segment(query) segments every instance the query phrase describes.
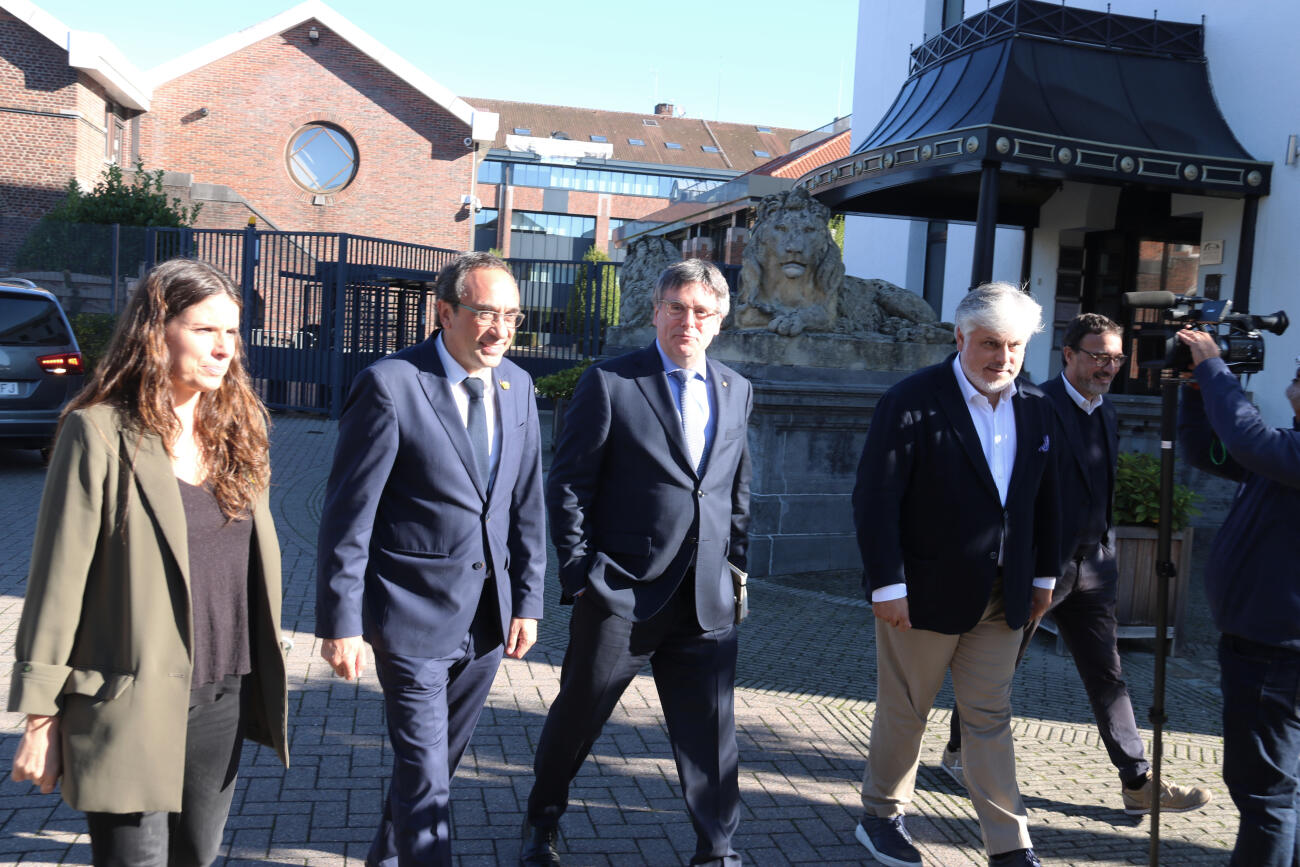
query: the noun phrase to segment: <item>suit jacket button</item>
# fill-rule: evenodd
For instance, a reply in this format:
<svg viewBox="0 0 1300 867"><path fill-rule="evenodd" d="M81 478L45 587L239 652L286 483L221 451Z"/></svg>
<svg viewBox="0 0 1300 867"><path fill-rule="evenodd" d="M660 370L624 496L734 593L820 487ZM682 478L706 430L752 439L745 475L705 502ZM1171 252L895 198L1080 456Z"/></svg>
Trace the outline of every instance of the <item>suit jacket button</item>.
<svg viewBox="0 0 1300 867"><path fill-rule="evenodd" d="M479 570L483 569L485 564L482 561L472 563L472 568L475 570Z"/></svg>
<svg viewBox="0 0 1300 867"><path fill-rule="evenodd" d="M697 497L697 498L701 498L705 496L705 492L701 490L696 490L695 493Z"/></svg>
<svg viewBox="0 0 1300 867"><path fill-rule="evenodd" d="M993 551L989 553L989 557L992 561L997 559L997 551Z"/></svg>

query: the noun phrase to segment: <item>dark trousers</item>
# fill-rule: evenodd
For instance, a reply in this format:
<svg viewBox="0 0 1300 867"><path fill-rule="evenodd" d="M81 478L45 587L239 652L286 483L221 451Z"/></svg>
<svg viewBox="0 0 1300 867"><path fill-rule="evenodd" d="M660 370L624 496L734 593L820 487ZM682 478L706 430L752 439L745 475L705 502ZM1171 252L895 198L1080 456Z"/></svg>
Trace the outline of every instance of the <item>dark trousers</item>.
<svg viewBox="0 0 1300 867"><path fill-rule="evenodd" d="M732 865L741 863L730 842L739 822L738 753L736 745L733 702L737 644L735 626L702 632L694 615L693 584L688 579L660 613L637 624L607 612L598 603L581 596L576 600L570 626L570 640L563 663L560 690L549 710L536 753L534 785L528 800L528 820L537 827L554 827L568 806L569 788L622 694L643 664L650 662L663 710L688 811L698 839L692 864Z"/></svg>
<svg viewBox="0 0 1300 867"><path fill-rule="evenodd" d="M1129 784L1145 776L1149 769L1126 684L1117 647L1116 586L1113 582L1081 587L1076 584L1078 564L1073 562L1062 577L1054 594L1050 609L1061 636L1074 659L1110 760L1117 770L1123 783ZM1018 666L1039 624L1034 621L1026 627L1016 662ZM961 741L959 715L953 710L949 746L959 746Z"/></svg>
<svg viewBox="0 0 1300 867"><path fill-rule="evenodd" d="M1267 645L1226 634L1221 637L1219 652L1224 714L1223 778L1240 815L1238 835L1231 860L1233 867L1293 867L1300 864L1300 837L1297 833L1297 809L1300 805L1300 651Z"/></svg>
<svg viewBox="0 0 1300 867"><path fill-rule="evenodd" d="M240 718L240 697L238 693L225 693L189 709L181 812L108 813L87 812L93 863L98 867L206 867L218 857L227 818L231 806L242 745Z"/></svg>
<svg viewBox="0 0 1300 867"><path fill-rule="evenodd" d="M504 652L495 592L489 583L485 589L470 630L455 653L443 658L423 658L376 651L376 670L384 695L388 733L394 756L391 780L380 825L365 862L372 867L426 867L451 864L449 785L476 726Z"/></svg>

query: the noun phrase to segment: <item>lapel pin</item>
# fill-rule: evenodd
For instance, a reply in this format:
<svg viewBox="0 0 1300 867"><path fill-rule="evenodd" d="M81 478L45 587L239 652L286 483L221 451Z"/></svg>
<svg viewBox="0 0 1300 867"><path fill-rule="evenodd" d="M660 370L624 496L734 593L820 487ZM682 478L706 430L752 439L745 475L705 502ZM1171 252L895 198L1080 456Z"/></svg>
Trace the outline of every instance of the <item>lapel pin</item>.
<svg viewBox="0 0 1300 867"><path fill-rule="evenodd" d="M510 390L510 383L505 380L499 380L499 385L502 390Z"/></svg>

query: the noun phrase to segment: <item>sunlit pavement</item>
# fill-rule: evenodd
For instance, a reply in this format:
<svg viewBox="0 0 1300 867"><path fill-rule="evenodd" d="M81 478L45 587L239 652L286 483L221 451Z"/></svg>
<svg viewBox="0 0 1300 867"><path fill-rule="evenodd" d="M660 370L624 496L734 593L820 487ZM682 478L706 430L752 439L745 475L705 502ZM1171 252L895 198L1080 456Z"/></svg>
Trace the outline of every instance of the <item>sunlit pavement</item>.
<svg viewBox="0 0 1300 867"><path fill-rule="evenodd" d="M857 864L871 861L852 835L859 811L858 790L874 706L874 650L870 611L863 601L856 574L756 580L751 583L751 618L743 625L736 697L743 811L735 846L750 864ZM279 415L273 432L274 510L284 555L284 632L294 643L288 655L292 768L286 773L268 749L246 747L226 839L227 863L361 865L379 816L391 755L385 743L381 700L372 670L354 685L337 680L319 657L313 633L315 536L335 435L334 423L311 416ZM1051 637L1040 634L1018 676L1013 700L1019 776L1037 852L1049 864L1145 864L1148 856L1149 821L1123 815L1118 781L1099 739L1081 686L1068 657L1057 657ZM563 822L560 850L565 865L669 865L686 863L695 847L652 680L647 673L635 679L573 786L573 803ZM536 741L558 681L569 611L559 605L553 562L539 644L524 659L503 664L473 742L453 784L455 850L461 865L514 864ZM1223 864L1235 833L1236 817L1220 777L1221 736L1217 670L1205 634L1186 646L1193 652L1170 661L1164 767L1169 780L1213 787L1216 801L1200 812L1161 816L1161 864ZM946 687L931 717L908 826L929 865L986 864L971 803L938 767L953 702ZM0 787L0 864L88 864L90 851L81 815L6 776ZM44 472L35 452L0 451L0 646L12 647ZM1125 671L1144 730L1155 664L1150 642L1123 643ZM0 737L0 760L7 769L20 731L20 717L8 714ZM9 667L0 673L7 694Z"/></svg>

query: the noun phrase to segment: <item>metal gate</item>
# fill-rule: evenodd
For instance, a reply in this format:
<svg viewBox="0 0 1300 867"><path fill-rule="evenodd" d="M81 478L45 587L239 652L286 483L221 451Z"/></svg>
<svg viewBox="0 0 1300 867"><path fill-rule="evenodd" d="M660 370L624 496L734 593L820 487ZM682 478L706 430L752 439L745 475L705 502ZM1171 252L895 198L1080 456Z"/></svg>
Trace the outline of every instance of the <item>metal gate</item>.
<svg viewBox="0 0 1300 867"><path fill-rule="evenodd" d="M372 361L426 338L434 320L433 283L440 268L457 255L456 251L345 234L258 231L250 227L244 230L152 229L146 265L181 256L199 259L220 268L242 287L245 313L242 326L250 374L260 395L271 408L326 412L336 418L353 378Z"/></svg>
<svg viewBox="0 0 1300 867"><path fill-rule="evenodd" d="M435 327L434 283L439 270L457 255L457 251L344 234L300 232L259 231L251 227L240 231L150 227L145 241L146 266L175 257L195 258L218 266L242 287L244 301L243 332L250 375L260 396L272 408L339 414L352 379L372 361L424 339ZM620 264L516 259L507 261L517 281L526 318L508 355L536 378L600 354L607 328L617 323Z"/></svg>

